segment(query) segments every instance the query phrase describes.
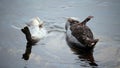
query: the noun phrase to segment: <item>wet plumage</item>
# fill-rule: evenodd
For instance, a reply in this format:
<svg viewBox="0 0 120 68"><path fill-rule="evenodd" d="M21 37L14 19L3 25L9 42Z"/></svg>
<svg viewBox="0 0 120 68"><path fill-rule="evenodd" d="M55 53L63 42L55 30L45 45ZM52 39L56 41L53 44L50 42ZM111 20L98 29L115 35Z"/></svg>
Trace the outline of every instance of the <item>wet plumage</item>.
<svg viewBox="0 0 120 68"><path fill-rule="evenodd" d="M82 47L80 46L85 47L89 47L93 48L96 44L98 41L98 39L94 39L94 38L93 34L91 30L86 24L92 17L93 16L88 16L84 21L80 22L77 20L73 18L68 18L68 23L67 21L65 28L66 28L66 32L67 42L70 43L68 44L73 46L74 44L79 47Z"/></svg>

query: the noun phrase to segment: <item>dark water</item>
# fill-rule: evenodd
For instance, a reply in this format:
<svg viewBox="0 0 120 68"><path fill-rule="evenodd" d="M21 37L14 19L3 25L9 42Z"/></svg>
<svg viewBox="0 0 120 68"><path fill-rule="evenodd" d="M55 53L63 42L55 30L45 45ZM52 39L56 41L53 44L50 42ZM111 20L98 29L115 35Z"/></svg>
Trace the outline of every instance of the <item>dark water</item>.
<svg viewBox="0 0 120 68"><path fill-rule="evenodd" d="M65 30L64 27L66 20L64 17L78 17L81 21L89 15L93 15L95 18L90 21L87 25L92 29L94 34L95 34L95 37L100 39L99 43L96 46L94 50L93 55L87 55L91 57L93 57L95 61L98 66L95 68L120 68L120 30L119 32L120 26L119 20L120 18L120 1L118 0L68 0L0 0L0 68L92 68L94 67L89 65L89 61L83 56L75 54L68 46L66 43L65 36L65 32L60 32ZM16 27L22 28L28 20L37 16L39 17L46 22L45 23L47 29L54 29L61 30L59 31L52 31L46 38L42 40L36 45L31 47L31 51L30 56L28 61L23 60L22 57L23 53L25 53L27 43L24 34L19 30L12 26L18 26Z"/></svg>

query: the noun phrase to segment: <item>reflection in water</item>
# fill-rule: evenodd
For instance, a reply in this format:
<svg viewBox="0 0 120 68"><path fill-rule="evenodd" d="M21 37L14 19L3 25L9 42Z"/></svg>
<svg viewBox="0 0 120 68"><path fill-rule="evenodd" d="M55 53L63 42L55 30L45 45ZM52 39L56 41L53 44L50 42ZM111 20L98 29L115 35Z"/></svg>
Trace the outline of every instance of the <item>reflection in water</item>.
<svg viewBox="0 0 120 68"><path fill-rule="evenodd" d="M78 58L82 61L87 61L88 62L90 66L98 66L95 62L93 54L93 51L88 52L84 50L80 49L71 48L71 49L74 53L74 54L78 55Z"/></svg>
<svg viewBox="0 0 120 68"><path fill-rule="evenodd" d="M26 60L30 60L29 59L31 52L33 44L31 44L28 42L27 41L25 53L23 54L22 59Z"/></svg>
<svg viewBox="0 0 120 68"><path fill-rule="evenodd" d="M25 60L29 60L29 57L31 53L32 46L36 44L35 43L39 42L35 40L34 41L31 37L31 34L28 28L29 27L25 27L22 29L20 30L25 34L27 42L26 47L25 53L24 53L22 58Z"/></svg>
<svg viewBox="0 0 120 68"><path fill-rule="evenodd" d="M77 45L79 44L77 44L69 42L67 36L66 38L67 43L71 49L74 53L74 54L78 55L78 58L82 61L87 61L87 64L88 62L90 66L98 66L95 62L93 54L93 49L81 47Z"/></svg>

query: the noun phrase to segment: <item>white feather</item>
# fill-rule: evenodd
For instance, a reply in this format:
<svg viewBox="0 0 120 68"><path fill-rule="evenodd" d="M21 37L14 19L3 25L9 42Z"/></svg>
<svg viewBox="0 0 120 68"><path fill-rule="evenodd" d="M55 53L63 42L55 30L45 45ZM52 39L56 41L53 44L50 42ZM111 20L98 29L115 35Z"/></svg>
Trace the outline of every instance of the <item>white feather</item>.
<svg viewBox="0 0 120 68"><path fill-rule="evenodd" d="M43 21L38 18L40 17L36 17L32 19L27 23L26 23L30 31L32 39L37 40L44 38L47 34L47 30L46 30L42 24L43 24ZM39 25L42 25L41 29L39 26Z"/></svg>

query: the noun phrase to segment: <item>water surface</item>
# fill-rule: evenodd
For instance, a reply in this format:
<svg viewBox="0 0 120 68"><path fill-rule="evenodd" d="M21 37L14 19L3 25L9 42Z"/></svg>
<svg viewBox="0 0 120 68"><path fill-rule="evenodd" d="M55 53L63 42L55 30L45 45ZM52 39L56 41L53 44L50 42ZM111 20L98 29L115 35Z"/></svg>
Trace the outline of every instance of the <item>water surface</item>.
<svg viewBox="0 0 120 68"><path fill-rule="evenodd" d="M89 65L89 61L86 61L86 58L81 58L72 51L66 43L65 37L65 33L61 32L65 30L64 27L66 20L64 17L78 17L80 21L84 20L87 16L92 15L96 18L93 19L87 24L92 30L95 35L95 37L100 39L99 43L96 46L93 53L93 56L98 68L119 68L120 66L120 45L119 47L120 41L120 30L119 32L120 26L119 20L120 16L120 1L118 0L103 0L105 1L99 0L0 0L0 68L26 68L24 67L31 68L89 68L94 67ZM52 31L46 38L42 40L34 46L32 46L30 56L28 61L22 60L22 56L25 52L27 43L24 34L18 29L24 27L26 22L30 19L37 16L40 17L44 22L45 20L45 25L47 29L56 29L61 31L59 31ZM16 26L20 28L17 29L12 26Z"/></svg>

